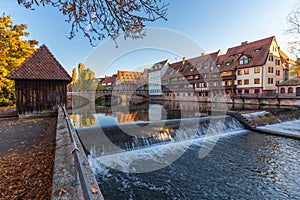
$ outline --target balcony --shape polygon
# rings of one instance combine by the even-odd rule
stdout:
[[[222,76],[222,78],[221,76],[222,80],[235,80],[236,79],[236,75],[230,75],[226,76]]]

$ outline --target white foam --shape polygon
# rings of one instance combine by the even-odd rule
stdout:
[[[94,172],[95,173],[99,173],[107,177],[111,176],[109,172],[108,168],[112,168],[120,171],[127,172],[143,173],[157,170],[167,166],[173,162],[177,159],[193,144],[197,146],[205,147],[204,144],[209,146],[210,142],[214,143],[221,137],[227,137],[236,134],[240,134],[248,131],[242,129],[234,131],[230,132],[220,135],[207,136],[205,137],[176,142],[171,142],[162,144],[154,145],[148,147],[130,151],[123,152],[107,155],[96,157],[89,157],[89,162]],[[203,143],[204,139],[206,143]]]
[[[270,113],[266,111],[258,111],[260,112],[255,112],[251,113],[243,114],[242,115],[247,118],[258,117],[264,116]]]
[[[296,119],[298,120],[286,121],[288,122],[283,122],[276,124],[261,126],[259,128],[267,129],[273,131],[277,131],[285,133],[293,134],[298,135],[300,135],[300,119]]]

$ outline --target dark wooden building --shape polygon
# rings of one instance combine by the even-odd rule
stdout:
[[[70,76],[56,59],[46,46],[44,44],[10,74],[8,76],[9,79],[15,80],[16,96],[16,107],[18,114],[43,113],[51,111],[55,111],[58,105],[62,104],[66,104],[67,89],[67,85],[71,80]]]

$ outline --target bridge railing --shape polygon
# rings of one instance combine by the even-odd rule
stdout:
[[[69,91],[67,92],[76,93],[88,93],[92,92],[101,93],[122,93],[126,92],[139,93],[139,92],[144,93],[148,93],[148,90],[142,90],[136,89],[138,90],[75,90]]]
[[[300,98],[300,96],[296,96],[295,92],[290,94],[231,94],[231,96],[230,97],[235,99],[244,98],[260,98],[264,99],[271,98],[269,99],[273,98],[271,99],[280,98]]]

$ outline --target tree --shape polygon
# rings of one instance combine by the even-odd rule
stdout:
[[[0,105],[12,105],[15,100],[15,94],[14,81],[7,79],[6,76],[14,70],[18,66],[35,51],[35,46],[39,43],[35,40],[28,40],[22,39],[29,36],[29,33],[25,31],[28,25],[22,24],[18,25],[14,25],[10,17],[3,15],[0,19]]]
[[[85,71],[85,67],[83,63],[79,63],[78,66],[78,79],[80,80],[82,72],[83,72],[84,69]]]
[[[115,40],[121,33],[124,33],[125,38],[134,38],[132,39],[141,38],[144,34],[144,28],[146,23],[155,21],[159,19],[163,19],[166,20],[167,10],[168,4],[162,3],[162,0],[92,0],[94,1],[86,0],[18,0],[19,5],[25,6],[26,8],[33,9],[41,4],[44,6],[52,6],[58,9],[61,13],[67,17],[67,22],[71,24],[71,30],[69,36],[70,39],[76,36],[77,31],[81,31],[85,37],[89,39],[90,44],[94,45],[105,38],[111,38]]]
[[[73,68],[72,73],[72,79],[71,84],[74,84],[77,80],[77,75],[76,68]]]
[[[300,39],[299,41],[300,33],[300,1],[297,3],[296,3],[292,10],[289,14],[287,18],[288,26],[287,33],[292,37],[290,38],[294,38],[294,41],[289,42],[289,52],[293,54],[296,58],[296,65],[295,67],[291,69],[291,75],[299,74],[300,72]]]
[[[89,90],[95,90],[96,88],[96,84],[94,83],[95,77],[95,73],[91,70],[88,68],[82,71],[80,79],[79,84],[80,89]]]
[[[75,83],[74,86],[74,88],[82,90],[92,90],[96,89],[97,86],[96,85],[94,82],[95,78],[95,73],[91,70],[89,68],[85,69],[85,65],[83,63],[79,63],[78,66],[78,79]],[[73,70],[74,72],[74,69]]]

